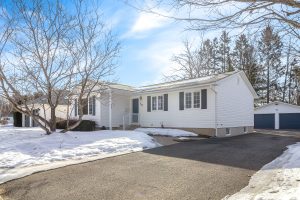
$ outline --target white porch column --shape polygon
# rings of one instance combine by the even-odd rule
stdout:
[[[112,130],[112,93],[110,87],[109,90],[109,130]]]
[[[29,117],[29,126],[32,127],[33,125],[32,121],[32,117]]]

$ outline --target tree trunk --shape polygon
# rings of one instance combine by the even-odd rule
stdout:
[[[269,103],[270,91],[270,70],[269,59],[268,57],[267,66],[267,103]]]
[[[289,61],[290,53],[291,43],[291,39],[289,42],[289,46],[287,54],[286,66],[286,70],[284,83],[283,96],[283,102],[285,102],[286,95],[287,81],[288,76],[289,72]]]
[[[51,113],[50,126],[50,130],[51,132],[55,132],[56,130],[56,117],[55,108],[51,107]]]

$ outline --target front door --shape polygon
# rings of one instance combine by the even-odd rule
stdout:
[[[139,100],[137,97],[136,99],[132,99],[132,123],[138,123],[139,119]]]

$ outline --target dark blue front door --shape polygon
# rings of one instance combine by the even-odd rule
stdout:
[[[137,99],[132,99],[132,123],[138,123],[139,109],[139,99],[135,98]]]

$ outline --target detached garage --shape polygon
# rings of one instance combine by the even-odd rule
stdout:
[[[300,129],[300,106],[298,106],[281,102],[273,102],[255,109],[254,114],[254,128],[257,129]]]

